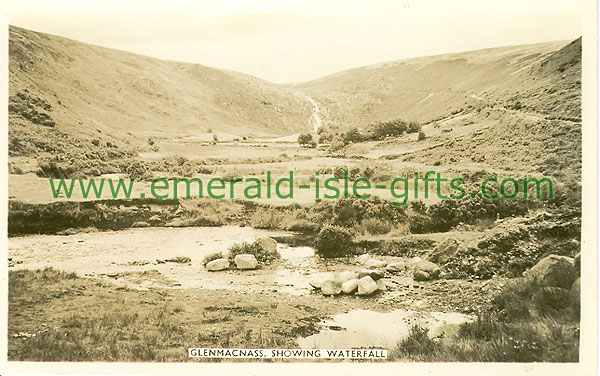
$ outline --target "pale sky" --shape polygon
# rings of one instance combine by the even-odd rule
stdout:
[[[509,45],[574,39],[582,34],[580,1],[516,0],[489,3],[494,7],[482,6],[483,1],[346,1],[316,2],[306,0],[291,12],[280,7],[287,2],[256,1],[251,9],[243,2],[225,2],[220,6],[202,7],[196,2],[186,8],[170,2],[143,1],[144,7],[130,8],[131,2],[112,1],[86,8],[78,2],[47,2],[53,6],[45,8],[43,2],[33,6],[31,0],[22,0],[9,5],[8,23],[39,31],[54,34],[93,44],[120,49],[160,58],[195,63],[247,73],[277,83],[306,81],[346,69],[390,60]],[[195,14],[180,15],[186,9]],[[305,8],[312,3],[319,8]],[[237,8],[226,6],[237,3]],[[164,8],[166,2],[173,6]]]

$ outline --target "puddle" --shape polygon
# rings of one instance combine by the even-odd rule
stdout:
[[[432,337],[443,335],[451,335],[457,332],[459,325],[472,320],[470,316],[459,313],[427,312],[418,312],[407,310],[396,310],[391,312],[383,313],[360,309],[352,310],[347,313],[335,315],[330,320],[326,320],[321,323],[323,329],[317,334],[297,339],[300,347],[304,349],[325,348],[367,348],[371,347],[393,349],[398,342],[408,337],[410,328],[415,325],[430,329],[428,334]]]

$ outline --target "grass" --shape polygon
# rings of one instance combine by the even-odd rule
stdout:
[[[10,271],[9,276],[8,359],[38,361],[186,361],[188,347],[246,347],[250,348],[295,347],[295,339],[301,333],[313,331],[319,318],[301,308],[311,300],[279,299],[275,305],[271,299],[221,291],[152,289],[143,291],[117,287],[109,283],[47,268],[48,269]],[[315,311],[319,312],[322,308],[317,305]]]
[[[418,326],[411,328],[408,338],[400,342],[390,355],[392,359],[397,360],[480,362],[577,362],[579,358],[579,306],[574,298],[567,301],[565,292],[558,288],[541,287],[537,282],[518,279],[510,282],[493,299],[490,306],[474,321],[461,324],[457,335],[444,338],[430,338],[427,329]]]

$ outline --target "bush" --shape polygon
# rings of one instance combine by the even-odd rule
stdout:
[[[259,263],[267,264],[281,257],[277,251],[272,252],[265,247],[263,242],[256,241],[253,243],[245,242],[233,244],[229,249],[229,259],[234,260],[236,255],[243,254],[249,254],[254,255]]]
[[[317,232],[321,226],[318,224],[308,220],[304,219],[298,219],[290,224],[287,228],[288,231],[301,232]]]
[[[249,225],[254,228],[261,229],[280,229],[284,227],[282,227],[285,214],[274,209],[263,208],[258,210],[252,214],[249,221]]]
[[[202,265],[204,266],[211,261],[221,258],[223,258],[223,256],[221,252],[213,252],[215,253],[211,253],[204,257],[202,261]]]
[[[301,146],[305,147],[309,146],[313,139],[312,135],[308,133],[304,134],[300,134],[298,137],[298,142]]]
[[[416,133],[421,131],[421,125],[414,121],[410,121],[407,126],[406,132],[409,133]]]
[[[323,257],[330,258],[343,256],[349,254],[352,244],[352,234],[345,228],[333,225],[326,225],[319,233],[316,238],[315,247],[317,249],[317,253]]]
[[[425,139],[426,137],[424,132],[423,131],[419,131],[418,134],[418,141],[426,140]]]
[[[389,233],[392,229],[392,225],[388,222],[377,218],[368,218],[361,221],[361,226],[368,234],[375,235],[381,235]]]

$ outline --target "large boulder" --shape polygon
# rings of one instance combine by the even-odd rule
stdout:
[[[386,267],[385,269],[386,271],[394,273],[394,272],[398,272],[402,271],[406,269],[406,263],[403,261],[399,261],[397,262],[389,263]]]
[[[362,278],[361,278],[358,283],[358,295],[365,296],[373,294],[378,289],[377,284],[370,276],[366,276]]]
[[[441,271],[440,267],[436,264],[432,262],[428,261],[420,261],[414,265],[414,271],[424,272],[428,274],[430,278],[428,279],[434,279],[439,277],[441,273]]]
[[[228,259],[223,258],[219,258],[211,261],[206,264],[206,269],[209,271],[220,271],[228,269],[230,264]]]
[[[236,268],[241,269],[254,269],[258,266],[258,262],[255,256],[250,254],[240,254],[235,256],[234,261],[236,265]]]
[[[374,268],[372,269],[382,268],[386,266],[387,264],[387,262],[381,260],[373,259],[369,259],[365,261],[363,265],[368,268]]]
[[[541,260],[534,266],[530,269],[524,272],[524,277],[537,280],[542,286],[559,287],[569,289],[577,277],[576,271],[571,262],[565,256],[549,255]]]
[[[342,291],[342,284],[336,279],[326,279],[321,285],[321,292],[325,295],[337,295],[341,293]]]
[[[577,274],[580,275],[581,269],[581,253],[579,253],[574,257],[573,261],[573,265],[575,269]]]
[[[380,291],[386,291],[387,289],[387,287],[383,279],[380,279],[376,281],[377,289]]]
[[[351,294],[355,293],[358,289],[359,281],[358,279],[352,279],[347,281],[342,284],[342,292],[346,294]]]
[[[464,243],[454,238],[446,238],[435,247],[428,258],[432,261],[441,264],[445,264],[453,256],[459,251],[465,249]]]
[[[384,277],[384,272],[379,270],[367,269],[363,269],[365,270],[361,270],[358,274],[358,278],[361,279],[366,276],[370,276],[373,280],[378,280]]]
[[[322,285],[325,280],[331,280],[335,279],[335,277],[333,273],[319,273],[312,276],[310,282],[309,280],[309,284],[314,288],[317,289],[321,289]]]
[[[577,278],[574,282],[571,288],[572,294],[578,298],[580,297],[581,293],[581,278]]]

